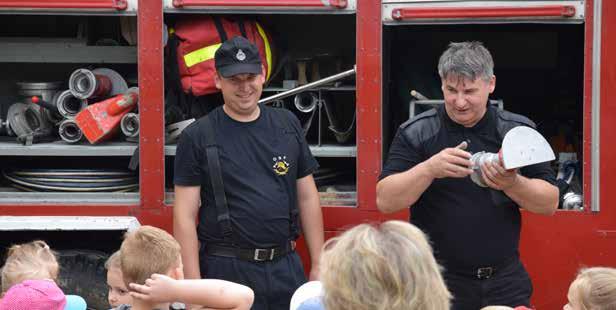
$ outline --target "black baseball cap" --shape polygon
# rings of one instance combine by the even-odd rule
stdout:
[[[220,75],[226,78],[239,74],[249,73],[256,74],[262,74],[262,64],[258,48],[248,40],[246,38],[239,36],[235,36],[222,44],[215,53],[215,66]]]

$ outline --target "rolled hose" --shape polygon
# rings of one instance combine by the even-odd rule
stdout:
[[[22,170],[6,170],[2,171],[2,175],[10,182],[11,186],[22,190],[31,191],[42,191],[46,192],[50,191],[71,192],[121,192],[134,190],[138,188],[138,178],[134,173],[117,170],[89,169],[24,169]]]

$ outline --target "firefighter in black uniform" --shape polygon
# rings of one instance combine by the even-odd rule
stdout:
[[[224,105],[214,110],[185,129],[179,140],[175,160],[175,177],[174,234],[181,245],[186,278],[218,278],[247,285],[255,291],[255,300],[252,310],[287,310],[293,292],[306,281],[300,258],[294,250],[301,223],[312,264],[310,279],[317,279],[320,253],[323,242],[323,223],[318,194],[312,174],[318,166],[303,135],[299,121],[290,111],[258,105],[265,77],[257,47],[242,37],[235,37],[222,44],[215,54],[216,86],[222,91]]]
[[[515,126],[536,126],[526,117],[498,109],[488,104],[488,97],[495,87],[492,58],[488,50],[479,42],[452,43],[440,58],[438,67],[445,104],[418,115],[401,125],[393,141],[377,187],[377,207],[383,212],[389,213],[411,206],[411,222],[426,232],[433,243],[436,258],[445,268],[445,279],[454,299],[452,309],[476,310],[488,305],[529,306],[532,289],[531,281],[519,258],[518,250],[521,222],[520,207],[532,212],[549,215],[554,213],[558,205],[558,193],[553,172],[547,162],[509,171],[498,164],[490,163],[480,167],[488,187],[480,187],[471,181],[471,154],[479,151],[498,152],[505,133]]]

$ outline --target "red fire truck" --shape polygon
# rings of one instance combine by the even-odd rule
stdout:
[[[313,152],[324,169],[318,178],[327,238],[352,225],[392,218],[407,219],[408,211],[384,217],[376,209],[375,197],[377,177],[397,127],[423,106],[421,100],[410,95],[412,89],[432,99],[442,98],[436,67],[438,57],[450,41],[481,40],[493,54],[498,82],[494,97],[505,109],[531,117],[556,152],[555,172],[571,166],[564,179],[569,183],[568,200],[551,218],[523,212],[521,255],[534,283],[533,305],[538,309],[560,309],[566,302],[567,287],[581,266],[616,266],[616,210],[609,192],[616,169],[610,160],[616,151],[610,144],[615,128],[616,105],[610,103],[610,92],[616,88],[616,34],[609,30],[616,25],[616,2],[605,0],[511,0],[507,1],[421,0],[0,0],[0,119],[12,104],[29,96],[24,82],[56,81],[67,77],[78,68],[111,68],[121,73],[129,84],[139,85],[139,140],[133,143],[115,139],[99,145],[45,141],[24,145],[11,137],[0,137],[0,154],[3,176],[0,186],[0,243],[4,246],[37,238],[48,240],[64,260],[63,286],[71,286],[95,304],[104,307],[103,254],[117,250],[123,233],[139,225],[152,225],[171,230],[173,200],[172,185],[174,146],[165,142],[165,46],[169,25],[188,14],[249,16],[256,19],[273,34],[276,60],[285,59],[287,66],[265,87],[264,96],[280,93],[303,79],[311,80],[356,67],[356,77],[310,90],[311,95],[281,100],[276,104],[297,110]],[[137,190],[126,192],[67,192],[57,188],[31,192],[16,190],[10,180],[13,169],[125,168],[136,153],[139,159]],[[329,129],[336,122],[343,134]]]

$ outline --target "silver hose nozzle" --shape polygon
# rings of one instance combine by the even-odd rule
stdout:
[[[74,96],[70,90],[66,90],[61,93],[58,96],[56,100],[56,104],[58,111],[63,117],[67,118],[71,118],[78,114],[82,110],[87,107],[87,101],[83,99],[80,99]]]
[[[472,164],[472,168],[473,172],[470,176],[472,181],[478,185],[482,187],[487,187],[487,184],[485,183],[481,169],[482,165],[489,162],[496,163],[500,162],[499,154],[495,153],[491,153],[482,151],[476,153],[472,155],[470,160]]]
[[[96,77],[93,72],[87,69],[76,69],[71,75],[69,79],[69,89],[74,96],[79,99],[86,99],[92,96],[95,91],[97,86],[97,82]]]
[[[309,113],[313,111],[316,107],[318,102],[318,96],[315,94],[311,92],[305,92],[301,93],[298,93],[294,98],[294,104],[297,109],[301,112],[305,113]]]
[[[64,142],[71,143],[78,143],[83,137],[83,133],[76,123],[74,119],[66,119],[60,123],[58,131],[59,135]]]
[[[139,130],[140,126],[139,115],[135,113],[128,113],[122,117],[120,125],[122,133],[127,137],[135,137],[139,135]]]

